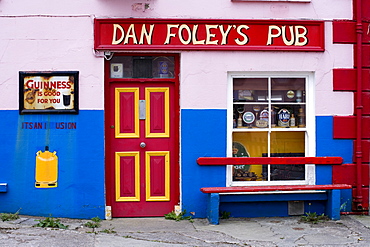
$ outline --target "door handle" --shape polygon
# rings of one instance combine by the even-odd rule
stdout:
[[[141,148],[145,148],[146,147],[146,143],[145,142],[141,142],[140,145]]]

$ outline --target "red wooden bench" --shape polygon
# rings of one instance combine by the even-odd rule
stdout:
[[[342,184],[330,184],[328,185],[289,185],[267,186],[246,186],[224,187],[207,187],[199,189],[204,193],[208,194],[207,218],[211,224],[219,224],[219,206],[221,202],[239,202],[262,201],[287,201],[306,200],[326,200],[326,215],[334,220],[340,220],[340,190],[345,189],[351,189],[352,185]],[[256,164],[263,165],[303,165],[307,164],[324,165],[340,165],[344,160],[340,157],[231,157],[222,157],[218,158],[214,157],[202,157],[197,159],[198,165],[252,165]],[[281,192],[272,197],[261,199],[255,192]],[[285,191],[292,191],[297,194],[284,194]],[[314,193],[309,193],[302,195],[305,191],[316,192]]]

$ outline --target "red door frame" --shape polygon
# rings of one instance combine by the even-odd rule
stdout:
[[[177,161],[174,167],[177,177],[173,179],[177,179],[178,183],[174,183],[177,188],[170,188],[175,192],[171,193],[174,201],[174,205],[179,204],[180,196],[180,168],[179,164],[180,160],[179,153],[179,130],[180,132],[179,123],[180,116],[179,95],[179,54],[170,54],[174,56],[175,64],[175,77],[173,78],[110,78],[110,62],[106,60],[104,62],[104,112],[105,125],[104,123],[105,131],[105,176],[106,206],[111,206],[115,200],[114,193],[115,195],[114,187],[115,182],[111,175],[114,171],[114,166],[109,164],[115,163],[114,158],[110,154],[111,146],[113,142],[111,137],[108,133],[115,121],[109,118],[108,110],[111,106],[109,103],[109,86],[112,81],[129,83],[133,81],[140,82],[173,82],[175,90],[174,95],[177,97],[176,104],[173,105],[175,114],[174,118],[175,122],[171,121],[171,125],[177,130],[174,138],[174,142],[177,143],[174,153]],[[117,56],[158,56],[162,55],[164,56],[169,55],[168,53],[164,54],[154,53],[136,53],[124,54],[122,53]]]

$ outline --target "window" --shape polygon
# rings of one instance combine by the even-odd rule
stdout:
[[[174,65],[174,56],[116,56],[111,59],[110,64],[110,77],[113,78],[175,78]]]
[[[315,120],[314,116],[312,75],[307,73],[285,74],[281,73],[256,75],[235,73],[230,73],[229,78],[229,97],[228,126],[229,134],[228,153],[230,157],[302,157],[315,155],[314,136]],[[230,166],[227,173],[229,186],[261,184],[314,184],[314,165],[255,165]]]

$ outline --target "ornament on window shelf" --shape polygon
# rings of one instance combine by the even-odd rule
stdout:
[[[295,127],[296,125],[296,121],[293,113],[290,119],[290,125],[291,127]]]
[[[268,126],[268,122],[267,122],[263,120],[257,120],[256,123],[256,127],[261,128],[267,128]]]
[[[260,119],[256,121],[256,125],[257,127],[264,128],[268,127],[269,117],[269,111],[266,109],[265,109],[261,111],[260,115]]]
[[[283,127],[289,127],[290,116],[290,112],[286,109],[285,108],[281,109],[278,113],[278,126]]]
[[[243,115],[243,120],[246,124],[251,125],[255,120],[255,115],[251,112],[247,111],[249,112],[245,112]]]
[[[305,113],[303,108],[301,108],[300,107],[298,116],[299,118],[298,127],[303,128],[306,126],[305,121]]]
[[[288,92],[287,90],[287,98],[289,99],[293,99],[295,95],[294,91],[293,90],[289,90]]]

